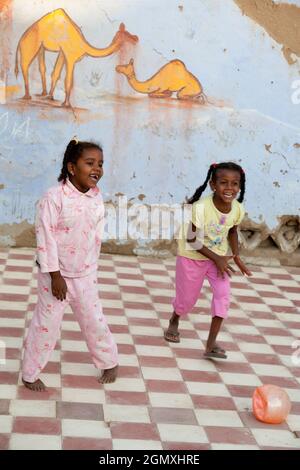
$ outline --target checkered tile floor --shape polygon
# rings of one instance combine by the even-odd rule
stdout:
[[[119,346],[120,360],[120,376],[116,383],[103,386],[96,381],[97,372],[92,364],[80,331],[69,309],[64,316],[61,338],[42,376],[49,388],[46,393],[33,393],[21,385],[19,372],[23,341],[36,301],[36,268],[34,264],[34,251],[29,249],[1,249],[0,254],[0,345],[6,343],[6,364],[0,364],[0,449],[195,449],[300,449],[300,365],[293,364],[292,355],[300,345],[300,268],[253,268],[254,275],[250,280],[236,274],[232,281],[232,299],[231,314],[220,336],[220,343],[229,352],[227,361],[209,361],[201,358],[210,322],[209,307],[210,292],[207,286],[193,311],[181,325],[181,344],[167,344],[163,338],[163,330],[167,325],[171,310],[170,301],[174,292],[174,259],[163,260],[118,256],[102,255],[99,265],[99,290],[109,324]],[[279,425],[267,425],[256,421],[251,412],[251,397],[256,386],[264,383],[278,384],[287,391],[292,403],[292,409],[286,423]]]

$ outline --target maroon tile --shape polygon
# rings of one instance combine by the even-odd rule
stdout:
[[[291,402],[291,414],[299,414],[300,416],[300,402]]]
[[[5,285],[23,286],[25,286],[29,285],[30,280],[20,279],[2,278],[2,283]]]
[[[126,293],[140,294],[144,294],[148,295],[149,294],[149,290],[147,288],[138,286],[122,286],[121,284],[120,289],[120,291]]]
[[[104,421],[103,406],[100,404],[84,403],[74,402],[56,402],[56,412],[57,418],[62,419],[75,419]]]
[[[66,340],[73,340],[84,341],[84,339],[83,335],[81,331],[74,331],[62,330],[61,335],[61,339]]]
[[[38,392],[38,393],[30,390],[22,385],[18,387],[17,392],[17,399],[30,400],[51,400],[60,401],[61,399],[61,389],[59,389],[48,387],[47,388],[46,391],[42,392]],[[45,383],[46,385],[47,386],[47,383]]]
[[[264,327],[256,327],[263,335],[267,335],[284,336],[292,336],[290,332],[286,329],[282,328]]]
[[[62,351],[61,354],[61,362],[81,363],[91,363],[91,357],[89,352],[69,351]]]
[[[245,427],[252,429],[257,428],[262,428],[280,430],[288,430],[289,428],[287,424],[288,423],[274,424],[270,424],[264,423],[256,419],[252,411],[242,411],[244,412],[239,412],[239,415]]]
[[[112,440],[108,439],[98,439],[78,437],[64,437],[63,439],[62,446],[63,450],[112,450]]]
[[[172,298],[174,297],[168,296],[158,296],[154,295],[156,296],[151,296],[153,304],[154,303],[160,303],[167,304],[171,304]]]
[[[104,312],[107,315],[124,316],[125,314],[124,309],[117,308],[105,307]]]
[[[8,450],[9,446],[9,442],[10,436],[9,434],[1,434],[0,432],[0,450]]]
[[[142,275],[133,274],[125,273],[118,273],[118,278],[121,279],[125,279],[138,280],[142,280],[144,279]]]
[[[146,285],[151,289],[151,288],[156,289],[156,288],[161,289],[174,289],[174,285],[171,283],[162,282],[156,281],[146,281]]]
[[[153,423],[175,424],[198,425],[198,423],[194,411],[189,409],[155,407],[149,409],[150,418]]]
[[[0,318],[24,318],[25,312],[17,310],[9,310],[9,313],[8,310],[0,310]]]
[[[280,290],[284,292],[295,293],[299,293],[299,287],[282,286],[280,286]]]
[[[201,358],[201,354],[203,351],[197,349],[179,348],[173,348],[173,352],[174,351],[176,356],[180,358],[186,358],[199,359]]]
[[[113,439],[134,439],[151,440],[155,440],[160,442],[160,438],[158,430],[156,424],[132,423],[120,423],[112,422],[110,426],[111,434]]]
[[[24,334],[24,330],[23,328],[7,327],[0,327],[0,337],[22,337]]]
[[[262,299],[260,297],[252,296],[247,296],[235,295],[235,299],[236,298],[238,302],[249,303],[264,303]]]
[[[192,400],[196,408],[204,409],[227,410],[236,410],[236,406],[232,398],[228,397],[205,396],[195,395],[191,395]]]
[[[260,379],[262,383],[266,384],[266,383],[279,386],[279,387],[286,388],[299,388],[299,382],[294,378],[287,377],[269,376],[259,376],[259,380]]]
[[[57,435],[61,434],[61,421],[55,418],[37,417],[23,417],[19,416],[14,419],[12,432],[16,433],[25,434],[36,434]]]
[[[262,284],[260,285],[266,284],[264,285],[269,285],[273,284],[271,280],[266,278],[261,278],[249,277],[248,279],[251,283],[258,284]],[[252,267],[251,268],[252,270]]]
[[[215,366],[219,372],[228,372],[233,373],[231,372],[242,373],[248,373],[253,374],[254,372],[250,364],[246,363],[230,362],[225,362],[217,361],[215,362]]]
[[[16,385],[18,382],[19,373],[17,372],[12,372],[0,371],[0,384],[12,384]]]
[[[287,280],[293,280],[293,277],[292,276],[288,274],[272,273],[271,276],[272,279]]]
[[[246,342],[255,343],[259,344],[266,343],[266,341],[264,337],[257,335],[243,334],[239,334],[231,333],[232,337],[238,342]]]
[[[32,260],[33,263],[34,261],[35,256],[31,254],[23,254],[13,253],[9,253],[8,255],[8,259],[21,260]]]
[[[211,383],[217,383],[222,382],[222,380],[219,374],[215,372],[211,372],[184,370],[180,370],[182,376],[184,381],[200,382]]]
[[[147,392],[131,392],[119,391],[105,390],[106,403],[110,404],[127,405],[133,405],[137,406],[144,405],[149,405],[149,400]]]
[[[152,356],[154,357],[148,356],[139,356],[139,361],[141,366],[150,367],[178,367],[177,364],[176,360],[174,358],[162,357]]]
[[[285,297],[280,293],[272,291],[267,291],[263,290],[263,285],[260,290],[260,288],[256,288],[257,293],[258,291],[259,296],[269,298],[276,298],[285,299]]]
[[[143,268],[142,271],[144,275],[154,275],[160,277],[160,276],[164,276],[168,275],[168,271],[166,270],[161,270],[149,269]]]
[[[101,288],[100,291],[100,298],[102,299],[117,300],[121,300],[122,298],[120,293],[118,292],[113,292],[101,291]]]
[[[115,266],[130,268],[140,269],[139,268],[139,264],[135,262],[123,261],[119,260],[115,260],[114,263]]]
[[[294,313],[296,316],[297,312],[297,309],[295,307],[283,306],[274,306],[273,304],[272,309],[272,311],[275,313]]]
[[[24,302],[28,301],[28,295],[12,293],[0,293],[0,301],[4,301],[19,302]]]
[[[213,443],[227,443],[236,444],[253,445],[257,444],[255,439],[250,431],[244,428],[241,429],[237,428],[230,428],[230,433],[228,427],[204,426],[204,429],[207,435],[210,442]]]
[[[114,334],[120,334],[118,333],[125,334],[130,334],[129,327],[126,325],[119,325],[111,324],[110,326],[109,324],[110,331]]]
[[[180,381],[158,380],[146,380],[146,387],[149,392],[153,392],[180,393],[187,393],[187,391],[186,387],[184,383]]]
[[[60,374],[61,372],[61,366],[60,362],[48,362],[43,371],[45,373],[51,373]]]
[[[16,266],[6,265],[5,270],[7,272],[27,272],[31,273],[33,268],[34,267],[22,266]]]
[[[119,366],[118,377],[129,378],[137,378],[141,377],[141,371],[139,367],[129,366]]]
[[[99,276],[97,280],[99,285],[103,284],[108,285],[116,285],[118,284],[118,280],[117,279],[101,277],[101,279]]]
[[[0,399],[0,415],[5,415],[9,414],[9,410],[10,400],[6,399]],[[1,445],[0,447],[1,449]]]
[[[126,344],[118,344],[118,350],[119,354],[136,354],[134,345]]]
[[[21,350],[17,348],[7,348],[6,351],[6,358],[9,359],[20,359],[21,357]]]
[[[253,394],[256,388],[255,386],[234,385],[233,385],[227,385],[227,387],[231,395],[237,397],[252,397]]]
[[[150,303],[140,302],[136,302],[130,301],[132,302],[126,301],[124,301],[123,304],[124,304],[124,308],[130,309],[147,310],[153,310],[153,305]]]
[[[193,451],[204,450],[210,450],[211,448],[210,444],[200,444],[194,443],[167,442],[162,442],[163,449],[166,450],[175,450],[173,451],[180,450],[189,450]]]
[[[282,365],[281,362],[275,354],[274,355],[270,354],[252,353],[244,353],[244,355],[250,363],[266,364],[275,365]]]
[[[97,378],[93,376],[88,376],[68,375],[62,375],[62,387],[79,388],[95,389],[99,389],[103,386],[97,381]]]
[[[286,355],[290,356],[292,351],[291,348],[291,346],[285,345],[272,345],[273,350],[278,354],[281,355]],[[291,343],[292,345],[292,340]]]
[[[101,278],[101,272],[113,272],[115,271],[114,266],[101,265],[98,272],[98,274]]]
[[[132,338],[135,344],[140,345],[161,346],[159,347],[166,346],[166,342],[162,335],[161,337],[157,336],[137,335],[132,335]]]

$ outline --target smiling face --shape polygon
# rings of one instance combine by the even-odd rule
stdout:
[[[240,181],[241,177],[239,171],[223,169],[218,169],[214,180],[211,180],[210,184],[211,188],[214,192],[214,198],[216,202],[227,205],[232,203],[232,202],[237,196],[240,190]]]
[[[78,190],[82,192],[86,192],[90,189],[94,188],[97,184],[100,179],[103,175],[103,153],[97,148],[91,148],[89,149],[85,149],[82,154],[78,159],[76,163],[69,162],[68,165],[69,178],[71,182]]]

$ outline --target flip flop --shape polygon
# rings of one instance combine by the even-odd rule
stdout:
[[[203,355],[204,358],[214,358],[227,359],[227,354],[226,356],[225,352],[221,352],[220,348],[214,348],[209,352],[205,352]]]
[[[222,353],[226,353],[226,351],[222,348],[218,346],[215,346],[213,349],[213,351]]]
[[[169,342],[178,343],[180,342],[180,334],[179,332],[175,333],[168,333],[168,331],[165,331],[164,334],[164,339]]]

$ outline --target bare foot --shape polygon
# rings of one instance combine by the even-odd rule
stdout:
[[[22,381],[25,387],[33,391],[45,391],[46,389],[45,384],[39,379],[32,383],[30,382],[26,382],[23,378]]]
[[[99,382],[104,384],[107,383],[112,383],[116,380],[118,372],[118,365],[114,367],[113,368],[104,370],[103,373],[99,379],[98,378]]]

